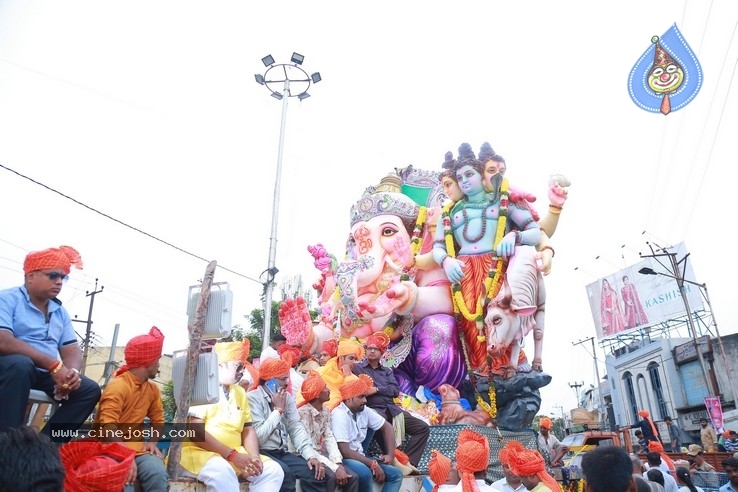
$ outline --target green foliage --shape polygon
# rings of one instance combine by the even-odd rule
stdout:
[[[165,382],[162,392],[162,399],[164,410],[164,416],[165,422],[170,423],[174,422],[175,415],[176,411],[176,402],[174,396],[174,385],[172,380],[168,380],[170,381]]]

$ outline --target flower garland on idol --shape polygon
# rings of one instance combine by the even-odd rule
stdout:
[[[427,219],[427,208],[424,206],[420,206],[419,211],[410,241],[410,245],[413,258],[411,264],[404,267],[403,268],[400,280],[405,281],[411,280],[411,270],[416,266],[416,258],[420,251],[423,244],[422,231]]]

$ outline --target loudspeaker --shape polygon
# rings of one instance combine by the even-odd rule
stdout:
[[[213,351],[199,354],[197,369],[190,406],[209,404],[216,403],[219,399],[220,394],[219,383],[217,354]],[[179,404],[181,389],[182,388],[187,360],[187,350],[173,351],[172,376],[173,380],[175,401]]]

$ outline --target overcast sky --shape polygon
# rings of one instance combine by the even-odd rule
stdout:
[[[708,285],[721,334],[737,332],[733,262],[738,105],[735,87],[738,5],[734,0],[704,1],[540,2],[324,2],[64,1],[0,0],[0,249],[0,287],[22,283],[22,261],[28,251],[67,244],[80,250],[86,268],[74,274],[60,296],[71,313],[86,321],[95,278],[105,291],[94,299],[93,328],[100,345],[110,345],[114,324],[121,323],[120,344],[155,325],[166,333],[165,351],[185,349],[188,286],[199,284],[209,260],[218,260],[215,282],[228,282],[234,293],[234,324],[260,305],[260,275],[267,265],[281,110],[281,104],[253,80],[267,53],[286,63],[294,50],[305,55],[304,69],[323,75],[306,101],[290,100],[286,125],[277,252],[278,282],[298,274],[308,286],[317,276],[306,246],[320,242],[340,258],[348,231],[348,210],[365,189],[398,166],[439,170],[445,153],[468,141],[476,150],[486,140],[507,160],[510,183],[537,194],[545,211],[547,176],[559,172],[572,180],[570,195],[553,242],[557,254],[549,277],[543,367],[554,379],[543,391],[543,413],[556,413],[576,406],[571,382],[595,383],[591,344],[571,344],[596,335],[584,286],[639,260],[648,240],[664,246],[685,242],[697,280]],[[627,96],[628,73],[654,37],[676,23],[702,64],[704,85],[692,104],[667,116],[641,111]]]

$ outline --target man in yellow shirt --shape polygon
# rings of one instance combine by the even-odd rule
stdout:
[[[259,442],[252,424],[250,409],[245,390],[238,384],[243,375],[244,344],[240,342],[220,342],[213,346],[218,356],[221,391],[220,400],[214,404],[190,407],[188,422],[205,425],[203,440],[199,442],[187,442],[182,448],[180,464],[186,475],[196,478],[204,483],[208,492],[239,492],[239,479],[248,481],[250,492],[273,492],[280,489],[284,476],[282,469],[276,462],[259,454]]]
[[[336,357],[331,358],[319,371],[320,375],[326,383],[330,391],[330,399],[324,405],[331,411],[342,402],[341,393],[341,387],[345,381],[356,379],[355,375],[352,373],[352,369],[357,362],[365,357],[365,352],[363,346],[359,343],[353,340],[341,340],[338,345]],[[300,398],[297,403],[301,403]]]
[[[109,382],[101,396],[93,430],[102,440],[120,442],[127,447],[135,450],[137,454],[126,481],[126,490],[133,490],[133,483],[137,478],[144,492],[166,492],[168,484],[166,469],[163,462],[163,455],[157,447],[159,436],[154,432],[147,441],[140,437],[134,437],[133,431],[142,429],[144,419],[148,417],[153,431],[159,431],[163,431],[164,418],[162,400],[158,386],[151,381],[158,373],[164,338],[163,334],[158,328],[152,327],[148,334],[134,337],[129,341],[124,350],[126,364],[116,372],[116,377]],[[120,437],[114,437],[113,431],[120,431]]]

